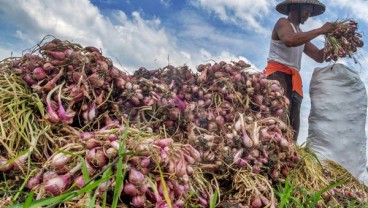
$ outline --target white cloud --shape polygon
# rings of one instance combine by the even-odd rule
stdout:
[[[366,0],[353,0],[355,1],[347,0],[329,0],[327,4],[326,2],[327,7],[330,11],[336,8],[342,9],[342,10],[339,15],[339,18],[343,19],[346,18],[357,18],[360,20],[358,21],[363,21],[368,24],[368,12],[367,14],[368,8],[368,1]]]
[[[252,0],[245,0],[241,1],[237,0],[192,0],[193,4],[206,10],[214,12],[221,20],[225,22],[234,24],[242,28],[250,29],[254,30],[259,33],[266,33],[267,31],[265,27],[259,24],[260,20],[266,17],[275,4],[275,0],[260,0],[256,1]]]
[[[163,6],[168,7],[170,6],[171,2],[171,0],[160,0],[160,2]]]
[[[252,48],[259,47],[259,44],[255,44],[250,40],[255,37],[251,35],[244,35],[244,31],[233,31],[224,29],[220,29],[210,23],[204,18],[198,14],[191,11],[184,11],[178,14],[180,24],[182,28],[181,32],[177,35],[181,38],[189,39],[194,42],[195,41],[203,43],[211,43],[210,47],[216,46],[215,47],[229,50],[238,51],[240,47],[248,48]]]
[[[83,44],[88,43],[94,43],[98,47],[103,47],[102,42],[100,38],[97,38],[96,34],[103,32],[103,29],[108,29],[112,25],[104,19],[98,11],[90,2],[85,0],[75,1],[70,0],[58,1],[50,1],[46,2],[35,0],[21,1],[23,0],[15,0],[13,1],[1,1],[0,4],[1,10],[6,14],[9,21],[17,28],[16,36],[26,43],[37,43],[47,34],[56,36],[61,39],[79,41]]]

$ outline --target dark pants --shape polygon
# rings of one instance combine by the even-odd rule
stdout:
[[[286,74],[282,72],[276,72],[272,74],[271,74],[267,77],[268,79],[275,80],[279,81],[284,90],[284,95],[289,99],[290,103],[288,107],[288,116],[285,117],[287,118],[282,118],[283,121],[290,124],[292,127],[294,132],[294,136],[293,138],[296,143],[298,137],[300,126],[300,110],[303,97],[296,93],[296,92],[292,91],[292,79],[291,75]]]

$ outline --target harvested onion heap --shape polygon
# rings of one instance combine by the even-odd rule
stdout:
[[[43,100],[46,106],[46,114],[44,118],[50,122],[56,124],[61,123],[88,130],[98,129],[106,126],[111,119],[104,115],[102,119],[98,117],[111,108],[112,98],[122,92],[119,89],[128,77],[125,73],[114,67],[111,60],[103,56],[100,50],[94,47],[82,47],[79,45],[57,39],[51,41],[43,44],[34,51],[12,61],[9,69],[16,74],[22,77],[25,82],[31,87],[33,92],[38,94]],[[40,56],[36,52],[41,54]]]
[[[195,74],[186,66],[178,67],[168,66],[161,69],[151,70],[141,68],[132,75],[127,75],[115,68],[110,60],[103,56],[100,51],[93,47],[84,47],[65,41],[55,39],[36,49],[42,56],[33,53],[27,54],[13,62],[10,68],[24,79],[34,92],[43,98],[47,111],[45,118],[52,123],[69,125],[74,128],[83,128],[85,132],[97,132],[113,125],[122,125],[127,119],[134,127],[161,135],[168,135],[177,142],[194,146],[200,154],[201,167],[206,167],[220,175],[229,166],[267,175],[276,181],[285,177],[290,169],[300,160],[286,125],[276,117],[284,113],[288,103],[278,82],[266,79],[265,75],[261,73],[251,74],[245,71],[250,66],[242,60],[228,63],[224,61],[212,64],[202,64],[198,66],[199,74]],[[102,148],[92,149],[97,154],[101,156]],[[97,162],[99,169],[104,166]],[[209,200],[203,193],[204,201]]]
[[[91,134],[95,136],[107,129],[123,125],[129,120],[131,127],[161,135],[164,139],[168,136],[176,142],[194,147],[199,153],[200,167],[206,168],[221,177],[230,165],[235,170],[240,168],[249,171],[266,175],[276,181],[285,177],[290,169],[294,167],[299,158],[287,127],[278,117],[284,113],[288,103],[278,82],[267,80],[262,73],[249,73],[244,71],[250,66],[243,61],[200,64],[198,68],[199,74],[194,73],[186,66],[179,67],[167,66],[161,69],[151,70],[141,68],[132,75],[128,75],[114,67],[111,61],[102,55],[101,51],[93,47],[85,47],[65,41],[55,39],[39,46],[34,52],[26,54],[8,64],[8,69],[21,77],[43,100],[46,110],[45,119],[55,125],[63,124],[82,132],[81,139],[71,139],[80,147]],[[84,154],[87,161],[96,156],[100,159],[90,163],[100,171],[108,162],[108,155],[113,153],[113,137],[96,137],[101,142],[108,145],[100,145],[90,149]],[[79,170],[73,159],[73,162],[66,171],[58,174],[71,181]],[[209,194],[203,193],[196,203],[209,204]],[[175,166],[186,167],[181,159],[177,159]],[[186,168],[185,172],[181,169],[174,171],[179,174],[192,171]],[[194,161],[185,156],[189,165]],[[50,190],[49,193],[56,195],[61,193]],[[88,147],[92,146],[93,142],[88,140]],[[232,187],[224,187],[225,192]],[[57,188],[63,190],[70,186]],[[165,152],[160,150],[161,157]]]
[[[130,81],[135,89],[123,91],[120,105],[125,107],[124,110],[134,124],[144,128],[141,124],[148,125],[155,132],[159,133],[164,130],[179,141],[193,145],[200,151],[203,167],[221,170],[219,167],[234,164],[239,168],[249,169],[255,173],[266,172],[276,181],[280,176],[285,177],[290,169],[300,160],[296,152],[287,127],[278,117],[283,114],[285,109],[289,103],[278,82],[266,79],[265,75],[261,73],[251,74],[242,70],[250,66],[243,61],[228,63],[222,61],[214,64],[204,64],[197,67],[201,74],[196,75],[190,72],[187,67],[167,67],[157,70],[148,70],[141,68]],[[268,169],[262,169],[265,165]]]
[[[199,65],[197,69],[200,73],[194,73],[186,66],[175,67],[170,65],[160,69],[150,70],[142,67],[132,75],[128,75],[114,67],[111,61],[102,55],[101,51],[93,47],[84,47],[70,42],[54,39],[41,45],[32,52],[6,63],[3,67],[22,78],[37,95],[42,98],[46,111],[44,119],[56,127],[67,129],[71,135],[70,143],[60,148],[64,152],[70,152],[83,158],[71,157],[59,152],[53,153],[34,176],[28,181],[27,188],[32,189],[39,195],[44,188],[47,195],[59,195],[72,186],[73,180],[79,188],[86,182],[82,176],[80,164],[86,161],[88,172],[93,177],[112,163],[117,157],[119,148],[118,137],[124,130],[123,126],[129,123],[129,131],[141,130],[129,135],[124,148],[128,151],[135,152],[144,149],[148,151],[124,158],[127,163],[127,175],[124,179],[124,186],[122,194],[123,202],[134,207],[165,207],[167,202],[162,189],[163,182],[158,167],[159,165],[165,180],[167,193],[175,207],[183,207],[201,205],[207,208],[215,188],[228,195],[221,197],[222,202],[230,201],[250,207],[250,200],[259,202],[262,197],[261,206],[271,206],[275,203],[270,190],[260,187],[247,187],[241,192],[246,194],[247,200],[236,195],[244,184],[249,184],[241,174],[261,175],[268,179],[263,181],[263,187],[267,181],[277,182],[285,178],[300,160],[289,128],[280,118],[289,104],[278,81],[268,80],[263,73],[247,73],[248,64],[243,61],[208,63]],[[117,182],[109,180],[95,191],[111,191]],[[213,187],[214,181],[222,180],[222,184],[218,187]],[[204,169],[208,174],[212,177],[206,178],[201,174]],[[189,200],[189,192],[195,192]],[[149,137],[141,136],[148,133]]]
[[[261,73],[252,73],[246,72],[248,65],[243,61],[227,63],[223,61],[218,63],[198,65],[199,74],[194,74],[185,66],[176,68],[171,66],[156,70],[139,69],[129,82],[133,87],[123,92],[119,104],[123,109],[125,115],[129,117],[132,124],[141,129],[148,129],[159,134],[165,133],[170,135],[178,141],[192,145],[201,153],[201,168],[214,173],[214,177],[223,178],[227,174],[230,166],[237,170],[241,169],[267,176],[275,181],[285,178],[291,170],[300,159],[293,142],[289,128],[279,118],[289,104],[278,82],[266,79],[265,75]],[[221,188],[223,192],[230,193],[236,190],[226,186]],[[229,186],[234,180],[229,178]],[[224,197],[224,201],[228,200]]]
[[[126,140],[125,150],[133,155],[122,158],[126,165],[122,171],[126,168],[127,174],[124,180],[122,192],[120,196],[122,200],[133,207],[168,207],[168,203],[165,199],[164,192],[166,191],[174,207],[180,208],[185,206],[184,202],[194,196],[189,196],[189,191],[197,190],[193,182],[194,165],[200,161],[200,153],[189,144],[174,143],[173,139],[169,138],[160,139],[151,135],[144,139],[137,130],[129,129],[129,139]],[[85,132],[78,135],[80,143],[71,143],[67,145],[50,157],[36,174],[28,180],[26,187],[41,196],[44,190],[45,194],[49,196],[56,196],[62,194],[69,188],[80,189],[88,183],[82,173],[81,168],[81,163],[85,163],[87,172],[90,178],[94,178],[110,164],[117,159],[120,145],[117,139],[120,136],[126,131],[123,127],[116,125],[93,132]],[[97,196],[103,196],[104,191],[110,193],[116,186],[115,176],[110,179],[105,182],[100,184],[95,191]],[[191,199],[193,204],[200,204],[207,207],[209,198],[203,198],[211,193],[205,192],[201,189],[199,194],[204,193],[204,195]],[[111,174],[115,174],[117,166],[114,165],[112,169],[109,170]],[[79,159],[76,155],[82,156],[84,160],[77,163]],[[162,187],[165,182],[165,189]],[[160,177],[161,172],[164,175]]]
[[[353,58],[354,53],[356,53],[358,48],[363,47],[364,44],[362,40],[362,34],[357,32],[358,27],[358,23],[352,20],[345,20],[347,21],[336,22],[336,29],[325,36],[325,61],[332,61],[330,60],[336,61],[340,58],[348,57]]]

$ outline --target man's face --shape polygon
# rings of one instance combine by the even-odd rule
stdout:
[[[313,10],[313,6],[311,5],[303,5],[301,8],[301,24],[305,24],[304,23],[310,16]]]

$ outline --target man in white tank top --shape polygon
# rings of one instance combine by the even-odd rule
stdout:
[[[324,49],[319,49],[313,44],[310,41],[320,35],[326,34],[334,29],[336,27],[331,23],[325,23],[322,27],[304,32],[300,30],[299,25],[304,23],[309,17],[322,14],[325,10],[325,5],[316,0],[286,0],[276,5],[276,10],[282,14],[288,15],[287,18],[280,18],[276,23],[272,32],[272,35],[268,59],[268,64],[263,72],[268,76],[269,79],[278,80],[283,87],[285,95],[289,98],[290,103],[286,117],[283,120],[290,123],[294,131],[294,141],[297,141],[300,123],[300,109],[303,96],[301,78],[299,73],[301,66],[302,53],[306,54],[317,62],[322,63],[324,60]]]

